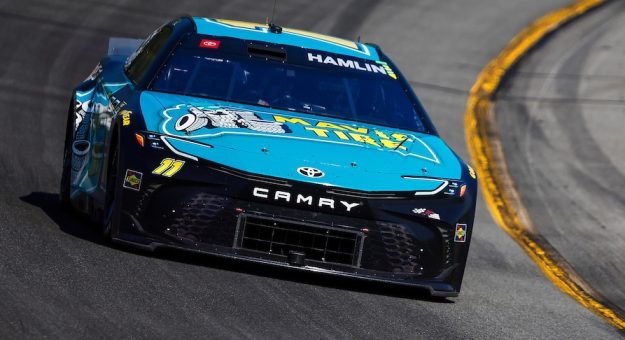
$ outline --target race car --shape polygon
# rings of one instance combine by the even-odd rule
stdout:
[[[146,39],[110,38],[108,53],[85,80],[74,89],[68,111],[60,196],[62,206],[87,215],[100,226],[103,238],[149,251],[170,248],[300,270],[413,287],[437,296],[457,296],[461,288],[473,227],[477,190],[476,172],[458,157],[441,138],[408,83],[390,59],[377,46],[279,26],[199,17],[180,17],[158,28]]]

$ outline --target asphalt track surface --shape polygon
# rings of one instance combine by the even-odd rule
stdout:
[[[601,294],[607,303],[625,311],[625,155],[625,59],[625,2],[615,0],[563,29],[528,56],[511,74],[498,95],[496,110],[497,121],[510,172],[536,230],[546,238],[582,278]]]
[[[144,37],[157,26],[180,13],[260,21],[271,12],[272,1],[137,1],[1,1],[0,8],[0,159],[0,338],[176,338],[559,338],[619,338],[619,333],[600,318],[576,303],[552,285],[514,242],[494,224],[482,200],[479,204],[467,270],[460,298],[435,301],[416,291],[309,276],[302,276],[209,258],[168,253],[155,256],[99,243],[94,229],[81,220],[59,211],[56,193],[60,176],[64,118],[71,88],[85,77],[105,52],[109,36]],[[483,66],[500,51],[517,32],[544,13],[568,4],[568,0],[479,0],[299,1],[280,2],[277,20],[282,25],[377,42],[393,57],[418,92],[443,137],[463,158],[468,159],[463,132],[463,117],[468,90]]]

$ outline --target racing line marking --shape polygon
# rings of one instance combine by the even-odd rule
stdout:
[[[552,12],[538,19],[514,37],[495,59],[491,60],[479,75],[469,94],[465,116],[465,134],[470,155],[480,177],[480,184],[484,198],[495,221],[505,231],[518,243],[551,281],[560,289],[588,309],[602,317],[618,329],[625,330],[625,317],[601,301],[602,297],[580,278],[551,244],[532,228],[532,224],[513,184],[513,180],[507,170],[505,160],[497,133],[494,118],[493,97],[507,72],[528,52],[548,35],[572,20],[611,0],[577,0],[568,6]]]

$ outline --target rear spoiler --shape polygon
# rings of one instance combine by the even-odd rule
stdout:
[[[145,41],[142,39],[138,39],[118,37],[112,37],[109,39],[108,54],[109,56],[114,55],[128,56],[135,52],[141,45]]]

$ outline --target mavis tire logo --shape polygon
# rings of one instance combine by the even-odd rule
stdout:
[[[330,143],[335,143],[357,145],[365,145],[401,153],[401,154],[421,158],[439,164],[440,162],[437,156],[431,148],[420,138],[415,135],[385,130],[329,121],[322,121],[301,116],[294,116],[273,114],[273,119],[277,122],[286,123],[296,136],[301,135],[311,137],[318,141],[326,141]]]
[[[292,132],[286,125],[278,122],[265,120],[253,112],[249,111],[231,109],[218,106],[199,107],[184,104],[180,104],[176,106],[167,109],[162,113],[167,118],[164,123],[164,128],[167,133],[189,136],[190,135],[195,136],[200,135],[207,130],[218,129],[245,129],[260,132],[278,134],[283,134]]]
[[[311,178],[320,178],[325,176],[324,172],[318,169],[310,167],[301,167],[297,169],[297,172],[301,175]]]

